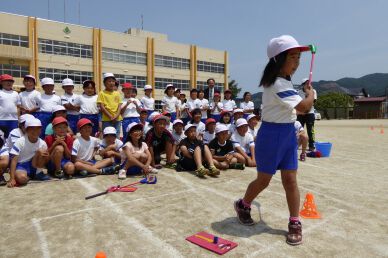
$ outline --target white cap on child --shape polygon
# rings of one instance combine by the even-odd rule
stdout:
[[[194,127],[195,129],[197,126],[193,124],[187,124],[184,129],[185,134],[187,130],[188,131],[190,128]]]
[[[24,114],[20,116],[19,120],[20,122],[18,123],[24,123],[28,120],[31,119],[35,119],[35,117],[33,115],[29,114]]]
[[[152,86],[150,85],[145,85],[144,88],[144,90],[152,90]]]
[[[276,38],[272,38],[269,43],[267,47],[267,54],[268,58],[272,58],[285,51],[291,49],[295,48],[299,48],[301,52],[310,50],[309,46],[301,46],[296,40],[296,39],[289,35],[283,35],[281,36]]]
[[[138,127],[142,130],[143,129],[143,125],[141,123],[133,122],[131,123],[127,126],[126,131],[127,133],[131,131],[131,129],[135,128],[133,127]]]
[[[176,119],[175,121],[174,119],[173,126],[179,123],[183,125],[184,125],[183,121],[179,119]]]
[[[244,112],[243,109],[240,109],[238,108],[233,110],[233,114],[239,113],[243,113]]]
[[[236,128],[240,127],[244,125],[248,125],[247,121],[245,121],[247,120],[243,118],[239,118],[236,122]]]
[[[228,127],[224,124],[217,124],[216,128],[215,129],[215,133],[217,134],[224,131],[229,131]]]
[[[253,114],[249,114],[251,115],[248,115],[247,120],[248,121],[253,118],[257,118],[257,115]]]
[[[31,119],[26,120],[25,124],[25,128],[32,127],[41,127],[42,125],[40,120],[35,118]]]
[[[54,80],[51,78],[46,77],[42,79],[41,78],[41,83],[42,87],[44,85],[54,85]]]
[[[151,113],[148,118],[149,121],[153,121],[153,120],[156,116],[160,115],[160,113],[156,111],[155,111]]]
[[[166,90],[170,87],[175,88],[173,84],[167,84],[165,88]]]
[[[69,78],[65,78],[62,82],[62,86],[74,86],[73,80]]]
[[[105,73],[103,76],[103,78],[104,80],[108,78],[112,78],[116,79],[113,73]]]
[[[66,108],[64,106],[60,105],[57,105],[52,108],[52,113],[54,113],[58,111],[66,111]]]
[[[109,126],[109,127],[104,128],[103,133],[104,137],[106,135],[112,134],[116,135],[117,134],[117,130],[113,127]]]

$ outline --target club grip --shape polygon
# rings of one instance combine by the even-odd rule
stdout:
[[[108,190],[105,190],[107,191],[102,192],[92,195],[85,197],[85,201],[86,200],[100,196],[108,193]]]

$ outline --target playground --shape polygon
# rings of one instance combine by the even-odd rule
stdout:
[[[243,171],[231,170],[224,172],[217,178],[199,179],[191,173],[162,169],[157,176],[157,184],[138,184],[136,192],[114,192],[85,201],[85,196],[103,191],[112,186],[140,181],[140,177],[119,181],[116,176],[102,176],[79,179],[30,184],[25,187],[11,189],[0,187],[1,208],[0,219],[0,257],[94,257],[98,251],[104,251],[108,257],[216,257],[217,255],[185,240],[188,236],[204,231],[237,243],[237,247],[223,256],[228,257],[388,257],[388,205],[387,201],[388,163],[388,120],[324,120],[316,122],[316,141],[330,141],[333,145],[330,158],[308,158],[306,162],[299,164],[298,182],[301,194],[301,208],[307,193],[313,193],[317,209],[322,215],[322,219],[302,219],[304,244],[294,247],[287,245],[285,240],[288,218],[288,210],[279,172],[274,176],[270,185],[255,201],[251,213],[258,223],[249,227],[238,224],[232,202],[242,196],[249,182],[255,178],[257,172],[252,167]]]

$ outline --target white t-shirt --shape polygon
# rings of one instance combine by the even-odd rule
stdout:
[[[140,117],[140,116],[138,112],[135,104],[134,103],[130,103],[126,108],[123,114],[124,119],[125,118],[134,117]],[[141,103],[138,99],[134,98],[124,98],[122,102],[121,108],[123,108],[126,104],[128,100],[130,100],[137,103],[140,109],[142,105]]]
[[[200,121],[199,123],[194,123],[188,122],[188,124],[192,124],[196,126],[196,129],[197,135],[203,134],[205,132],[206,128],[205,124],[204,123]]]
[[[173,123],[170,122],[170,123],[166,125],[166,129],[171,133],[173,132]]]
[[[295,121],[294,125],[295,129],[295,132],[298,137],[298,135],[299,133],[303,131],[304,131],[304,129],[299,121]]]
[[[237,106],[234,100],[225,100],[225,98],[222,102],[223,106],[223,110],[226,111],[233,111],[236,107],[237,109]]]
[[[205,131],[203,134],[203,143],[205,144],[209,144],[211,140],[212,141],[215,137],[215,132],[211,133],[208,132],[210,131]]]
[[[149,110],[155,110],[155,102],[154,98],[146,96],[145,96],[141,98],[141,102],[143,106],[144,109]]]
[[[79,106],[80,106],[80,114],[98,114],[99,112],[99,110],[97,104],[97,97],[99,96],[95,95],[89,96],[85,94],[81,94],[83,95],[78,95],[78,96],[75,100],[74,105]]]
[[[30,110],[34,108],[38,107],[39,100],[41,95],[39,91],[35,90],[31,90],[33,91],[26,91],[19,93],[20,98],[21,102],[21,106],[25,108]]]
[[[164,96],[162,100],[162,105],[165,106],[167,111],[171,113],[174,112],[176,112],[179,107],[178,99],[174,96],[170,97],[168,96]]]
[[[151,130],[150,124],[149,126],[149,122],[145,121],[145,124],[143,124],[143,137],[144,137],[146,133],[147,133],[150,128]]]
[[[193,100],[194,99],[189,98],[186,103],[187,108],[188,106],[189,112],[190,112],[194,110],[195,109],[201,108],[202,104],[201,100],[197,99]]]
[[[115,150],[118,151],[122,148],[123,144],[124,143],[120,140],[116,138],[115,141]],[[108,147],[107,143],[106,143],[105,139],[102,139],[99,145],[99,150],[102,150]]]
[[[95,148],[99,148],[99,139],[91,136],[89,141],[86,140],[80,136],[73,143],[72,153],[71,155],[75,156],[79,159],[83,160],[84,161],[89,161],[93,159],[94,159],[93,155]]]
[[[299,97],[300,95],[302,99],[305,99],[306,97],[305,91],[304,93],[303,90],[299,90],[299,93],[298,91]],[[313,89],[314,99],[315,100],[317,100],[317,93],[315,89]],[[314,113],[314,106],[312,106],[308,113],[310,114]]]
[[[245,111],[246,110],[253,110],[254,108],[254,103],[252,101],[246,102],[244,101],[240,103],[240,108],[244,110],[244,111],[244,113],[248,113],[246,112]]]
[[[182,130],[182,132],[179,136],[175,131],[175,129],[172,133],[172,135],[174,139],[176,145],[178,145],[181,141],[182,140],[185,138],[186,138],[186,136]]]
[[[44,93],[42,93],[38,103],[40,108],[40,111],[43,112],[49,112],[51,113],[54,107],[58,105],[61,105],[61,99],[58,95],[52,94],[54,95],[47,95]]]
[[[248,133],[253,134],[251,135],[255,138],[257,135],[259,127],[254,127],[256,128],[252,129],[249,127],[248,128]]]
[[[290,81],[280,77],[278,77],[273,85],[269,87],[264,87],[262,99],[263,104],[262,113],[262,121],[268,122],[279,123],[294,123],[296,120],[296,112],[294,108],[302,101],[302,98],[300,97]]]
[[[209,102],[208,100],[204,98],[205,99],[199,100],[201,99],[197,99],[201,102],[201,104],[200,108],[202,109],[203,108],[208,108],[209,106]],[[202,117],[202,119],[206,119],[207,117],[207,111],[201,111]]]
[[[241,147],[245,153],[249,154],[250,152],[250,148],[251,146],[255,146],[253,135],[247,132],[245,135],[246,136],[241,136],[236,130],[235,133],[232,135],[231,140],[233,144],[234,148],[239,147]]]
[[[10,154],[14,155],[18,155],[18,163],[21,163],[29,161],[33,158],[37,150],[42,149],[47,150],[47,144],[42,139],[38,138],[37,142],[33,143],[29,142],[28,136],[21,136],[15,143],[12,148],[10,152]]]
[[[20,98],[17,92],[12,90],[8,91],[3,89],[1,90],[0,91],[0,120],[18,120],[17,106],[21,104],[20,99]]]
[[[215,109],[214,107],[215,105],[214,101],[213,103],[212,101],[210,104],[210,107],[209,107],[211,111],[210,110],[211,114],[215,115],[219,115],[222,112],[223,108],[223,104],[222,102],[218,102],[217,105],[217,106]],[[213,111],[213,107],[214,109]]]
[[[65,94],[61,97],[61,104],[64,105],[69,103],[73,105],[73,106],[75,105],[75,101],[79,96],[76,94],[71,95]],[[74,110],[69,110],[68,109],[67,114],[74,115],[79,115],[79,112]]]
[[[230,135],[234,134],[235,130],[236,132],[236,125],[233,123],[231,123],[228,129],[229,129],[229,134],[232,134]]]
[[[15,143],[20,137],[24,136],[23,132],[18,128],[14,128],[16,129],[11,130],[7,139],[5,139],[4,144],[1,149],[0,152],[0,156],[8,156],[9,152],[12,148]],[[2,132],[1,129],[0,132]],[[3,136],[4,138],[4,135]]]
[[[180,107],[181,114],[181,118],[187,118],[188,116],[187,111],[186,113],[185,109],[188,108],[187,103],[182,103]]]

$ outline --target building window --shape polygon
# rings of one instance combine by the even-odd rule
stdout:
[[[190,60],[188,59],[174,57],[158,55],[155,55],[155,66],[168,67],[168,68],[181,69],[190,69]]]
[[[155,111],[160,111],[161,113],[162,109],[162,101],[160,100],[155,100]]]
[[[170,79],[164,78],[155,78],[155,88],[158,89],[165,89],[166,85],[169,84],[173,84],[175,88],[177,88],[183,90],[190,90],[189,80]]]
[[[205,81],[197,81],[197,87],[198,91],[200,89],[205,89],[209,86],[207,86],[207,82]],[[224,84],[222,83],[215,83],[215,87],[214,88],[220,92],[224,92]]]
[[[134,86],[136,86],[136,88],[144,88],[145,84],[146,86],[147,77],[143,76],[124,75],[121,74],[114,74],[116,79],[118,80],[120,84],[127,83],[125,82],[129,82]]]
[[[87,58],[93,58],[93,48],[91,45],[87,45],[75,43],[59,41],[44,39],[39,38],[38,40],[39,52],[48,54],[63,55],[76,57]]]
[[[224,73],[225,69],[225,65],[224,64],[216,63],[201,61],[197,61],[197,70],[199,71],[217,73]]]
[[[12,34],[0,33],[0,44],[16,46],[25,47],[29,48],[28,47],[28,37],[26,36],[14,35]]]
[[[88,80],[93,80],[93,73],[91,72],[82,71],[68,70],[59,69],[47,68],[39,68],[39,78],[41,79],[45,77],[53,78],[55,83],[61,83],[63,79],[68,78],[72,79],[75,84],[82,84],[83,81]]]
[[[122,50],[109,48],[103,48],[102,51],[102,59],[105,60],[109,61],[125,63],[142,64],[146,65],[147,61],[146,60],[146,55],[147,54],[138,52]]]
[[[29,74],[29,66],[25,66],[10,64],[0,64],[0,74],[8,74],[14,77],[22,78],[26,75]]]

